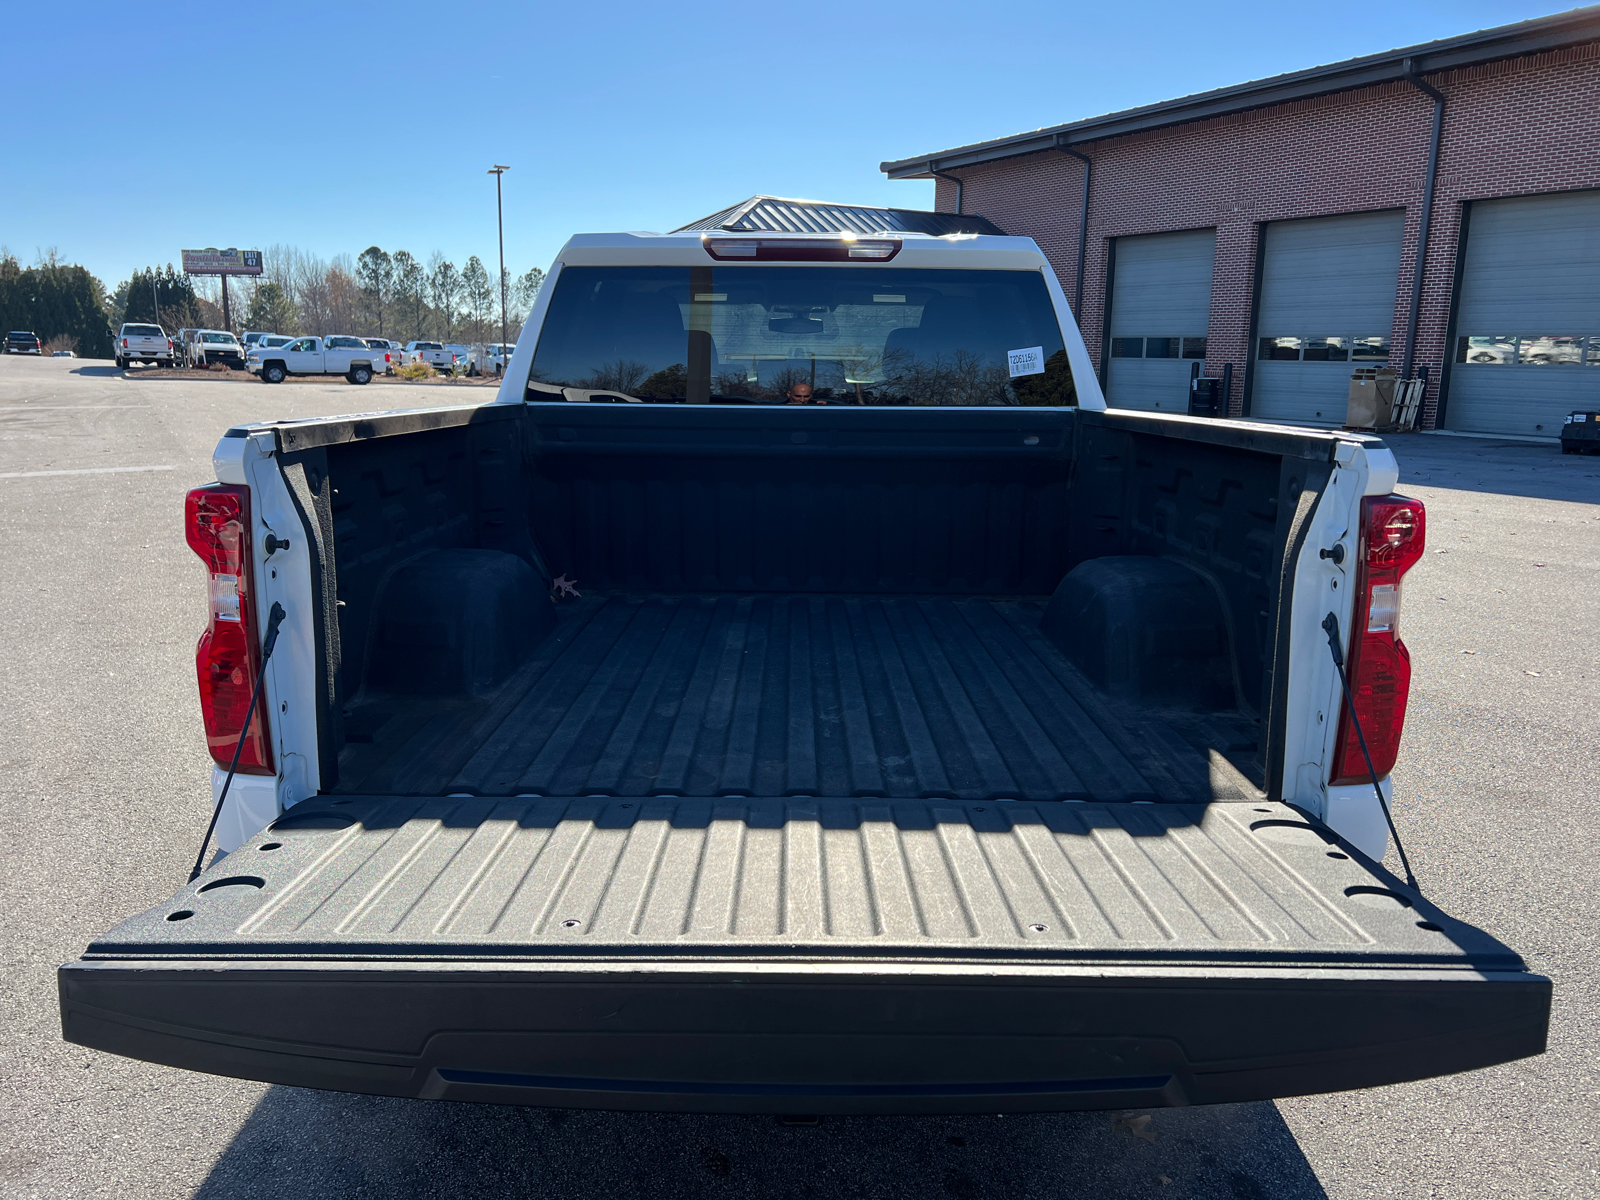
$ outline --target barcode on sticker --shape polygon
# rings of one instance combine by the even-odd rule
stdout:
[[[1045,370],[1042,345],[1029,348],[1008,350],[1009,373],[1012,378],[1031,375],[1042,374]]]

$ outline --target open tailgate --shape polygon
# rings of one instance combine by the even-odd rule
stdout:
[[[1370,1086],[1476,1068],[1544,1051],[1551,985],[1494,938],[1437,910],[1325,828],[1283,803],[1180,805],[785,799],[367,797],[308,799],[166,902],[116,927],[58,973],[64,1037],[76,1043],[172,1066],[263,1081],[385,1095],[624,1109],[828,1113],[1064,1110],[1238,1101]]]

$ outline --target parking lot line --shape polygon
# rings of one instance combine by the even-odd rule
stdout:
[[[149,465],[145,466],[130,466],[15,472],[0,472],[0,479],[52,476],[65,476],[162,471],[175,470],[172,465]]]

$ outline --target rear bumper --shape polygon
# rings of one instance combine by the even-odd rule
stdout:
[[[856,1114],[1052,1111],[1230,1102],[1375,1086],[1491,1065],[1543,1052],[1550,1004],[1550,981],[1530,973],[1416,969],[1259,969],[1250,967],[829,962],[461,962],[106,959],[69,963],[58,974],[64,1037],[80,1045],[181,1068],[274,1083],[390,1096],[626,1110]]]

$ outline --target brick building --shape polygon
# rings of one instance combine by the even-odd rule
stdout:
[[[935,178],[938,210],[984,215],[1007,232],[1034,237],[1053,264],[1073,305],[1111,405],[1182,411],[1195,362],[1212,378],[1231,374],[1230,414],[1326,425],[1340,424],[1352,369],[1389,366],[1403,379],[1427,369],[1422,427],[1551,438],[1572,408],[1600,408],[1600,7],[1594,7],[882,165],[891,179]]]

